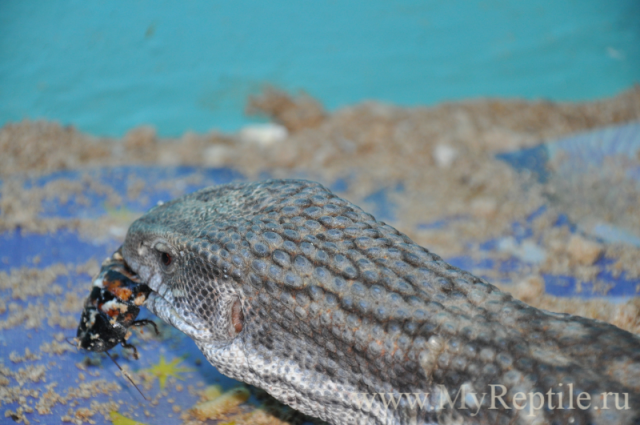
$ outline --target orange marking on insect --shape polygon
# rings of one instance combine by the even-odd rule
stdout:
[[[128,288],[127,288],[117,287],[119,288],[110,289],[113,294],[118,298],[121,300],[129,300],[132,294],[132,290]]]
[[[134,300],[134,304],[138,306],[139,306],[145,303],[146,297],[144,294],[138,294]]]
[[[106,277],[105,280],[103,282],[103,286],[107,289],[111,291],[121,286],[122,286],[122,281],[118,279],[116,280],[106,280]]]

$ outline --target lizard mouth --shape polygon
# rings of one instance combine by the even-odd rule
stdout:
[[[144,304],[146,308],[165,322],[171,325],[194,339],[205,339],[209,337],[210,333],[205,323],[201,322],[198,317],[190,312],[186,305],[188,305],[182,297],[176,298],[176,294],[172,288],[163,280],[161,275],[151,267],[143,262],[136,254],[126,250],[122,250],[125,255],[124,261],[128,268],[139,277],[140,283],[148,286],[151,290]]]
[[[172,290],[165,284],[161,284],[155,288],[149,286],[151,290],[144,304],[146,308],[165,322],[193,338],[201,338],[208,332],[204,326],[198,326],[197,321],[194,322],[192,314],[184,314],[183,309],[177,309]]]

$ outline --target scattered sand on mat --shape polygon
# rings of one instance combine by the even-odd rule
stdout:
[[[233,134],[214,132],[207,134],[188,133],[178,139],[159,139],[151,127],[134,128],[120,140],[93,137],[55,123],[23,121],[0,128],[0,159],[0,175],[4,179],[0,192],[0,232],[14,229],[42,233],[64,228],[75,229],[89,237],[123,237],[128,225],[138,214],[119,209],[123,200],[113,189],[84,173],[81,178],[60,179],[25,189],[32,176],[57,170],[78,169],[100,165],[141,164],[231,166],[254,178],[267,169],[275,178],[305,175],[328,184],[342,177],[350,182],[346,197],[367,209],[366,197],[381,187],[403,187],[403,192],[389,195],[400,207],[392,224],[423,245],[446,257],[461,254],[474,254],[473,243],[505,234],[513,221],[523,219],[545,203],[551,206],[544,215],[548,225],[562,211],[587,228],[598,217],[640,232],[640,192],[624,175],[618,161],[609,162],[604,173],[587,173],[585,178],[566,178],[561,158],[551,164],[557,171],[545,186],[493,157],[498,152],[518,149],[593,128],[640,120],[640,86],[636,86],[615,97],[592,102],[579,103],[509,100],[480,100],[443,104],[433,107],[403,108],[369,101],[328,114],[316,101],[303,94],[295,98],[272,88],[249,100],[248,112],[265,115],[288,129],[290,136],[277,143],[259,144]],[[86,191],[102,197],[113,212],[97,220],[38,217],[43,203],[55,199],[62,204],[73,198],[78,204],[87,203]],[[615,261],[614,270],[631,278],[640,277],[640,249],[608,245],[603,247],[605,256]],[[558,261],[546,264],[540,271],[558,273],[563,269],[584,279],[592,278],[598,270],[579,264]],[[136,180],[127,182],[127,198],[134,199],[143,194],[144,182]],[[445,226],[417,226],[446,217],[471,216],[471,220],[454,220]],[[174,180],[156,182],[156,188],[176,188]],[[545,234],[550,225],[535,234],[547,243],[553,236]],[[608,189],[614,185],[624,196]]]
[[[605,173],[587,173],[579,178],[568,178],[561,157],[550,166],[556,171],[545,185],[494,158],[496,153],[525,147],[593,128],[640,120],[640,86],[636,86],[615,97],[586,103],[557,103],[545,101],[478,100],[444,104],[433,107],[403,108],[369,101],[328,114],[317,101],[303,94],[295,97],[271,88],[249,100],[247,112],[265,115],[286,128],[290,135],[278,143],[263,144],[233,135],[214,132],[207,134],[188,133],[178,139],[159,139],[152,127],[134,128],[120,140],[93,137],[55,123],[23,121],[0,128],[0,174],[3,178],[0,200],[0,231],[19,230],[42,233],[64,228],[77,229],[88,238],[123,237],[127,227],[139,214],[120,209],[123,199],[109,186],[96,181],[87,173],[78,178],[60,179],[26,188],[35,176],[59,170],[80,170],[99,165],[142,164],[224,166],[235,167],[253,179],[267,169],[274,177],[289,177],[304,174],[327,184],[342,178],[349,180],[347,198],[367,208],[366,197],[381,187],[403,187],[389,196],[400,206],[393,224],[419,243],[446,257],[463,254],[482,257],[504,258],[512,253],[479,251],[476,243],[506,234],[512,222],[524,219],[544,203],[551,206],[534,222],[534,236],[549,254],[543,263],[528,270],[529,274],[543,273],[571,275],[583,282],[593,282],[601,269],[584,249],[591,249],[613,261],[605,268],[616,276],[624,272],[627,278],[640,278],[640,250],[632,246],[571,239],[569,227],[552,227],[560,212],[567,213],[573,221],[588,226],[597,216],[640,232],[640,192],[625,176],[618,160],[604,164]],[[90,201],[85,197],[88,191],[103,197],[113,212],[96,220],[39,217],[43,203],[54,199],[63,204],[72,198],[81,205]],[[127,181],[127,199],[142,197],[145,185],[141,180]],[[444,226],[418,226],[445,217],[467,216],[473,219],[451,221]],[[158,181],[155,187],[175,190],[176,181]],[[607,287],[596,283],[593,287],[606,294]],[[623,191],[625,196],[617,196],[612,186]],[[2,302],[0,310],[15,308]],[[509,274],[494,277],[513,278]]]
[[[8,329],[22,324],[26,329],[40,328],[45,319],[49,326],[58,325],[65,329],[73,329],[77,327],[78,313],[81,309],[86,293],[78,293],[77,279],[86,279],[87,283],[85,292],[88,293],[90,285],[88,276],[94,275],[99,269],[96,259],[91,259],[84,263],[77,265],[65,265],[61,263],[56,263],[44,268],[32,268],[26,267],[10,269],[9,273],[0,270],[0,290],[9,290],[11,299],[16,300],[29,301],[24,304],[3,299],[4,311],[8,311],[7,317],[0,320],[0,329]],[[42,297],[46,295],[53,295],[54,297],[45,301]]]
[[[614,158],[595,171],[585,166],[583,174],[569,173],[561,157],[550,165],[551,179],[543,184],[530,175],[516,173],[510,166],[494,158],[496,153],[523,148],[593,128],[640,120],[640,86],[636,86],[613,98],[584,103],[508,100],[475,100],[424,107],[403,108],[369,101],[328,114],[318,102],[306,95],[292,96],[271,88],[249,101],[247,112],[264,115],[285,129],[287,137],[268,143],[214,131],[207,134],[188,133],[177,139],[159,139],[151,126],[133,129],[120,140],[90,136],[53,122],[27,121],[5,125],[0,131],[0,232],[48,233],[60,229],[74,229],[88,239],[123,238],[129,224],[140,214],[123,208],[123,196],[91,176],[90,167],[135,164],[230,166],[255,179],[267,169],[273,177],[305,176],[330,184],[340,178],[349,181],[346,197],[367,209],[367,197],[382,187],[403,189],[389,196],[399,207],[393,225],[422,245],[445,257],[464,254],[479,259],[507,260],[514,252],[479,250],[479,243],[489,238],[509,236],[512,223],[526,218],[544,204],[549,207],[533,220],[530,241],[546,251],[546,258],[521,270],[506,272],[495,269],[474,270],[535,307],[603,320],[640,335],[640,302],[637,298],[618,305],[602,299],[587,300],[555,297],[546,294],[542,274],[575,276],[580,287],[604,294],[611,288],[597,277],[602,270],[631,279],[640,279],[640,249],[624,244],[607,244],[570,231],[569,225],[555,226],[562,211],[583,230],[604,216],[611,223],[640,232],[640,192],[623,171],[638,165],[640,159]],[[71,405],[61,420],[71,423],[93,423],[96,414],[107,416],[121,407],[113,402],[78,408],[71,400],[119,391],[121,385],[100,379],[85,383],[85,374],[99,375],[80,363],[80,384],[63,395],[55,392],[56,383],[46,382],[46,367],[27,365],[28,361],[73,350],[59,333],[40,346],[38,352],[12,350],[8,358],[16,368],[9,368],[0,362],[0,402],[19,402],[17,411],[6,411],[6,417],[29,424],[28,412],[46,414],[58,403]],[[8,290],[9,298],[0,300],[0,330],[19,326],[34,330],[46,323],[68,329],[75,328],[85,294],[69,290],[69,275],[95,274],[99,267],[95,260],[78,266],[55,264],[39,269],[37,257],[34,266],[0,272],[0,290]],[[46,202],[89,204],[88,192],[104,198],[108,214],[96,220],[80,218],[48,218],[40,216]],[[294,419],[273,415],[264,407],[257,410],[240,410],[234,419],[238,423],[295,423]],[[185,179],[155,181],[153,189],[166,189],[179,196],[184,186],[205,181],[198,173]],[[126,200],[145,200],[146,182],[136,179],[126,182]],[[62,170],[78,170],[80,177],[59,178],[39,185],[37,177]],[[173,411],[187,423],[198,423],[185,407]],[[433,226],[419,226],[446,217],[472,217]],[[42,392],[20,388],[24,382],[42,382]],[[145,382],[144,374],[127,373],[135,380]],[[597,260],[604,257],[611,261],[603,268]],[[140,339],[155,337],[147,332]]]

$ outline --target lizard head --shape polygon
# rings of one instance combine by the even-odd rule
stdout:
[[[153,291],[145,304],[155,314],[197,341],[227,342],[233,339],[243,330],[244,318],[238,287],[228,274],[228,270],[213,258],[215,250],[211,243],[212,234],[217,234],[215,222],[223,221],[206,203],[193,196],[187,196],[156,207],[131,225],[121,251],[126,262]]]
[[[155,207],[131,225],[122,249],[123,256],[128,265],[153,290],[145,305],[161,318],[197,341],[227,342],[236,338],[250,321],[249,303],[245,300],[251,290],[251,269],[254,256],[247,254],[252,248],[248,235],[252,234],[252,227],[265,222],[270,211],[276,208],[278,199],[286,199],[287,195],[318,184],[302,181],[284,185],[276,180],[252,184],[229,184],[201,190]]]

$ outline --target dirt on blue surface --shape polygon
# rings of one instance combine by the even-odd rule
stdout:
[[[218,420],[199,421],[190,411],[215,384],[227,390],[239,384],[219,374],[204,358],[192,341],[144,311],[141,316],[157,321],[161,336],[135,330],[131,341],[142,354],[138,362],[119,347],[112,351],[125,373],[139,385],[140,394],[106,356],[79,351],[66,340],[75,336],[82,305],[101,262],[121,244],[130,223],[154,205],[209,185],[273,177],[300,177],[316,179],[457,266],[487,279],[534,306],[605,320],[630,331],[640,334],[640,247],[633,238],[640,234],[640,195],[640,90],[634,89],[612,99],[578,105],[491,101],[443,105],[433,108],[399,108],[376,103],[358,105],[323,116],[321,121],[302,126],[283,119],[273,103],[262,111],[274,119],[271,129],[233,134],[186,135],[176,140],[159,140],[151,128],[134,129],[122,140],[99,140],[53,123],[23,122],[0,129],[0,175],[0,418],[41,424],[78,423],[155,424],[214,423]],[[264,401],[259,391],[250,388],[251,398],[219,422],[256,423]],[[270,415],[267,423],[284,423]],[[287,103],[295,112],[296,100]]]

